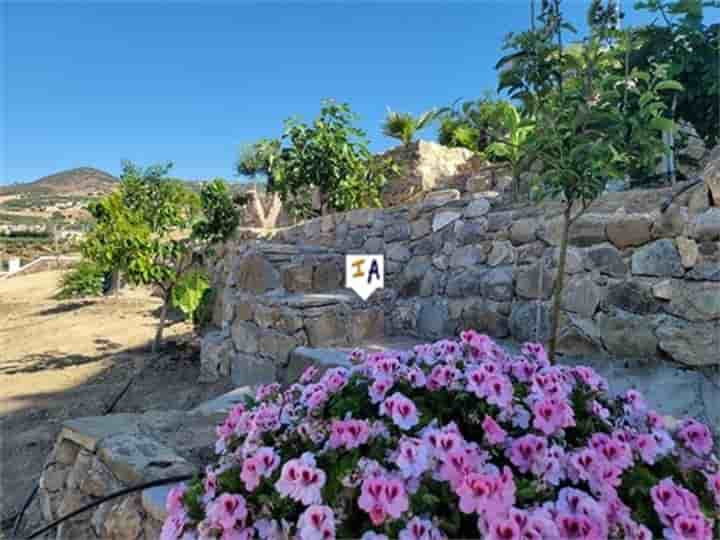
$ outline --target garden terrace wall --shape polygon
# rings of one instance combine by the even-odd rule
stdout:
[[[458,194],[413,206],[374,210],[370,209],[325,216],[289,228],[270,231],[241,230],[241,241],[226,245],[215,270],[219,293],[214,322],[225,330],[209,335],[204,345],[222,349],[223,375],[231,362],[247,363],[248,341],[251,353],[285,366],[293,346],[337,346],[336,336],[345,332],[343,346],[352,346],[360,336],[352,336],[353,315],[365,310],[364,318],[375,332],[382,326],[386,335],[411,335],[426,339],[449,336],[464,328],[474,328],[496,337],[543,341],[549,338],[551,296],[555,284],[562,223],[560,204],[517,207],[494,207],[493,200],[477,196],[460,199]],[[720,364],[720,208],[710,207],[704,186],[680,196],[663,214],[659,209],[672,190],[637,190],[603,195],[573,227],[567,264],[560,351],[577,354],[605,352],[618,357],[652,358],[661,355],[692,366]],[[291,295],[315,294],[318,287],[341,288],[343,255],[349,253],[385,254],[385,290],[372,296],[369,303],[336,299],[347,324],[326,335],[317,331],[314,344],[301,317],[294,319],[287,306],[277,302],[268,318],[267,304]],[[293,336],[276,356],[272,340],[259,353],[255,342],[274,333]],[[314,251],[314,256],[334,261],[333,271],[308,269],[307,257]],[[295,321],[289,333],[279,321],[283,316]],[[254,332],[232,332],[240,321]],[[326,312],[325,328],[335,316]]]

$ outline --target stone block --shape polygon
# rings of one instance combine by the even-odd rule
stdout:
[[[516,254],[515,249],[510,241],[500,240],[492,242],[492,247],[490,252],[487,256],[487,264],[490,266],[511,265],[515,263],[516,259]]]
[[[394,261],[405,262],[409,260],[411,256],[410,251],[406,245],[400,242],[395,242],[387,245],[385,252],[385,256],[390,260]]]
[[[538,229],[541,227],[538,221],[534,219],[521,219],[514,222],[510,228],[510,239],[513,245],[517,245],[526,244],[535,241]]]
[[[614,277],[624,277],[627,272],[627,266],[620,252],[612,244],[605,243],[587,248],[585,252],[585,267],[589,270],[596,270],[602,274]]]
[[[665,212],[659,214],[654,220],[652,227],[652,232],[653,238],[672,238],[683,234],[689,221],[689,217],[687,208],[673,203]]]
[[[377,307],[358,311],[353,311],[351,315],[352,343],[358,343],[368,338],[382,336],[384,333],[384,312]]]
[[[123,487],[121,483],[116,479],[110,470],[99,458],[95,457],[92,461],[91,465],[87,471],[86,475],[80,479],[79,487],[82,492],[95,497],[102,497]]]
[[[143,532],[143,515],[140,509],[139,496],[135,494],[113,504],[107,516],[105,523],[105,533],[102,537],[110,540],[138,540]]]
[[[257,253],[252,253],[241,258],[239,262],[233,271],[237,285],[240,290],[245,290],[256,294],[260,294],[282,286],[282,280],[280,274],[270,262],[263,256]]]
[[[720,333],[715,325],[710,323],[700,324],[689,324],[688,322],[673,318],[669,318],[657,328],[657,334],[660,348],[676,361],[693,367],[714,366],[720,365]]]
[[[483,219],[478,221],[467,221],[463,222],[461,227],[459,227],[455,235],[458,245],[476,244],[479,242],[484,240],[487,236],[488,224],[487,220]]]
[[[486,256],[483,250],[477,246],[473,245],[465,245],[467,246],[458,247],[453,253],[449,261],[449,266],[452,268],[468,268],[483,263],[485,260]]]
[[[543,302],[514,302],[512,308],[509,321],[510,334],[513,338],[521,342],[535,341],[546,342],[549,340],[551,328],[551,319],[549,306]]]
[[[636,275],[654,276],[661,277],[681,277],[684,272],[681,261],[681,258],[673,241],[669,239],[660,239],[635,251],[632,256],[632,273]]]
[[[587,275],[577,275],[568,280],[564,288],[562,302],[563,309],[577,314],[586,319],[591,319],[600,303],[602,296],[602,291],[595,283],[591,277]]]
[[[238,353],[234,359],[231,368],[231,379],[234,384],[240,386],[249,386],[261,384],[266,384],[274,382],[276,378],[277,370],[275,363],[271,360],[254,354],[250,354]]]
[[[481,286],[481,293],[485,298],[501,302],[507,302],[512,300],[513,296],[513,272],[512,267],[503,266],[494,268],[486,272],[482,275]]]
[[[608,311],[618,308],[626,312],[633,313],[639,315],[649,315],[659,313],[662,308],[661,303],[657,301],[652,289],[650,285],[641,282],[637,280],[627,280],[611,284],[608,288],[603,303],[604,308]]]
[[[316,316],[305,318],[305,326],[310,346],[315,347],[341,346],[349,344],[350,330],[346,313],[335,309],[329,310],[326,309]]]
[[[700,241],[712,241],[720,239],[720,208],[710,208],[704,212],[695,216],[689,225],[690,236]]]
[[[461,216],[460,212],[448,211],[440,211],[434,215],[432,223],[432,231],[435,232],[440,230],[458,220]]]
[[[235,353],[234,347],[229,337],[220,332],[210,332],[202,338],[201,344],[200,365],[200,382],[210,382],[219,380],[219,378],[229,376],[230,372],[230,366]]]
[[[479,198],[473,200],[468,204],[463,212],[463,216],[470,219],[482,217],[487,215],[491,207],[490,203],[487,199],[483,198]]]
[[[675,280],[672,283],[672,290],[670,303],[664,306],[666,311],[683,319],[696,322],[720,320],[720,282],[694,282]]]
[[[652,239],[651,229],[652,223],[648,216],[635,214],[615,214],[607,224],[606,229],[607,236],[610,242],[616,247],[620,249],[624,249],[630,247],[643,245]]]
[[[130,485],[182,474],[191,474],[197,470],[193,465],[175,453],[175,451],[146,435],[138,433],[117,433],[103,439],[98,446],[97,455],[120,482]]]
[[[681,264],[685,269],[689,269],[695,266],[699,256],[699,250],[698,245],[694,240],[684,237],[677,237],[676,242],[677,248],[681,258]]]
[[[420,308],[417,323],[417,331],[423,338],[434,339],[445,337],[454,333],[455,328],[449,318],[448,308],[446,304],[438,299],[428,299],[420,302]]]
[[[302,292],[310,290],[312,286],[313,270],[312,266],[305,264],[297,264],[285,268],[283,272],[283,284],[285,289],[289,292]]]
[[[315,291],[327,291],[339,289],[343,286],[344,280],[344,276],[340,260],[323,260],[314,266],[312,282],[312,289]],[[379,253],[383,250],[379,249],[372,253]]]
[[[231,327],[231,332],[232,340],[237,351],[250,354],[258,352],[258,347],[260,328],[251,322],[247,322],[240,320],[236,320]]]
[[[288,360],[290,352],[299,345],[295,338],[282,333],[271,330],[264,330],[260,335],[258,349],[261,354],[271,358],[279,365],[285,365]]]
[[[658,341],[653,331],[652,321],[645,317],[634,315],[620,310],[616,310],[610,314],[602,312],[598,315],[596,320],[602,341],[605,347],[611,354],[621,358],[652,358],[656,356],[658,347]]]
[[[519,297],[530,299],[547,299],[552,295],[555,279],[555,271],[546,267],[544,263],[540,262],[533,265],[522,267],[517,270],[515,289]]]
[[[473,329],[497,338],[503,338],[508,336],[510,332],[508,317],[501,314],[496,303],[488,300],[474,301],[465,306],[462,312],[461,320],[463,329]]]
[[[414,240],[425,236],[429,234],[432,230],[432,224],[430,218],[423,218],[410,222],[410,237]],[[386,236],[385,241],[389,242],[388,238]]]

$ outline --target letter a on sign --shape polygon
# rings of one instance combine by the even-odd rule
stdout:
[[[345,267],[345,281],[346,287],[356,292],[363,300],[367,300],[376,290],[384,287],[384,257],[381,255],[347,255]]]

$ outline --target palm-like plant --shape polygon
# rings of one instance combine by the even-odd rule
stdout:
[[[428,127],[438,116],[438,112],[434,109],[422,113],[417,117],[409,113],[399,112],[393,111],[388,108],[388,112],[382,127],[383,135],[400,140],[404,144],[408,144],[413,141],[417,133]]]

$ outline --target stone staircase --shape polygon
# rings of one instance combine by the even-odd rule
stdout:
[[[216,283],[225,284],[215,308],[214,321],[219,330],[207,334],[203,339],[201,356],[203,381],[229,375],[235,385],[251,385],[276,381],[290,381],[289,375],[294,350],[349,349],[379,341],[386,333],[385,314],[394,297],[391,290],[378,291],[368,302],[363,301],[354,293],[344,288],[344,254],[326,247],[257,242],[249,244],[231,258],[225,258],[223,266],[217,270]]]

